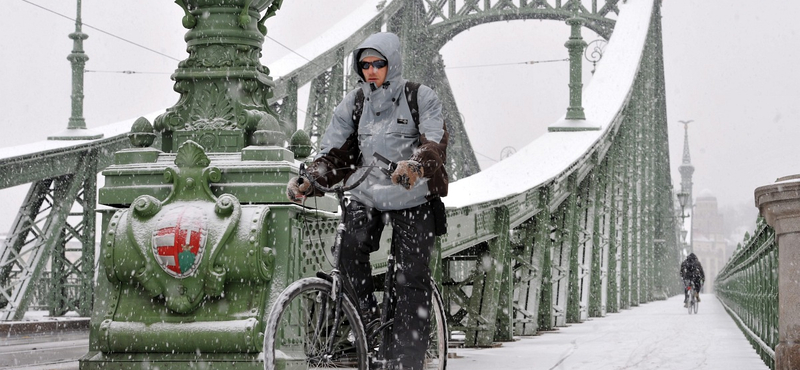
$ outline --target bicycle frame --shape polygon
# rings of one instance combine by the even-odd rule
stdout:
[[[329,275],[322,272],[318,272],[317,276],[326,279],[330,279],[332,287],[331,290],[331,296],[336,306],[334,320],[334,327],[338,327],[342,322],[342,306],[343,282],[339,268],[340,260],[340,254],[342,239],[348,215],[346,209],[344,193],[360,185],[366,178],[369,174],[369,170],[364,173],[359,179],[349,186],[346,187],[342,185],[331,187],[325,187],[320,184],[314,179],[310,177],[305,168],[305,164],[300,164],[299,174],[310,181],[315,188],[325,192],[330,192],[336,195],[342,215],[339,223],[337,227],[332,252],[332,269]],[[333,337],[329,337],[325,347],[329,352],[333,351]],[[367,167],[372,168],[375,162]]]
[[[306,172],[304,164],[300,164],[300,175],[308,179],[317,190],[336,194],[342,214],[340,221],[337,227],[332,252],[332,269],[329,274],[321,271],[317,273],[317,277],[331,282],[331,292],[330,296],[335,306],[335,310],[333,324],[335,328],[343,324],[344,314],[342,308],[345,294],[354,299],[357,304],[357,298],[354,289],[344,277],[340,269],[340,259],[343,235],[350,215],[346,211],[345,193],[361,184],[366,178],[373,167],[383,168],[375,165],[377,160],[368,166],[362,166],[370,168],[358,180],[346,187],[342,185],[331,187],[322,186]],[[384,360],[392,339],[391,330],[393,325],[395,310],[393,303],[396,299],[394,295],[395,283],[394,275],[396,270],[396,246],[392,244],[387,260],[387,269],[385,277],[381,316],[379,325],[373,329],[366,329],[369,323],[364,322],[365,314],[357,306],[357,311],[361,322],[361,326],[365,332],[368,346],[376,344],[375,337],[379,334],[383,334],[377,352],[374,357],[380,360]],[[324,347],[328,353],[333,353],[335,344],[333,337],[329,337]],[[446,332],[446,322],[444,317],[441,317],[439,325],[444,325]],[[441,297],[438,293],[433,296]],[[446,339],[443,340],[446,346]],[[365,330],[370,330],[369,334]],[[446,347],[444,352],[446,357]]]

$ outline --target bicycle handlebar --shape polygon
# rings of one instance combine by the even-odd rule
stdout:
[[[300,174],[299,181],[302,184],[303,179],[308,179],[311,183],[314,188],[320,191],[325,192],[343,193],[353,189],[360,185],[366,178],[369,174],[375,163],[373,163],[367,166],[362,166],[362,168],[367,168],[358,180],[348,186],[340,185],[336,185],[332,187],[327,187],[322,185],[318,183],[316,178],[312,178],[306,170],[305,163],[300,163],[299,174]]]

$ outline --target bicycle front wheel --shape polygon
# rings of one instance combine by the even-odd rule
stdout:
[[[266,324],[264,346],[264,361],[266,370],[272,370],[279,367],[278,363],[283,362],[287,367],[309,369],[323,369],[330,368],[367,370],[367,358],[368,352],[366,338],[356,307],[346,295],[342,296],[338,310],[337,303],[331,296],[331,282],[317,278],[306,278],[294,282],[283,291],[273,304]]]
[[[448,331],[443,301],[438,288],[434,285],[432,291],[432,298],[430,324],[430,338],[428,348],[426,352],[425,370],[445,370],[446,366],[449,333]]]

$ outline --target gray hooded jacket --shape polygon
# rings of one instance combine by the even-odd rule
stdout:
[[[322,185],[335,184],[341,180],[354,181],[369,168],[361,168],[354,172],[352,167],[373,163],[374,153],[378,153],[394,162],[411,159],[420,162],[423,167],[423,176],[410,190],[394,184],[381,170],[373,169],[363,183],[350,192],[353,197],[363,203],[381,210],[395,210],[413,207],[425,203],[429,198],[447,195],[447,174],[444,167],[448,135],[443,121],[441,104],[435,92],[427,86],[420,85],[417,96],[419,111],[419,125],[414,124],[404,89],[406,81],[402,76],[402,62],[399,37],[391,33],[378,33],[370,36],[353,51],[353,67],[357,75],[361,77],[358,88],[348,93],[335,109],[332,119],[321,141],[321,150],[309,170],[319,176]],[[383,86],[366,83],[357,64],[360,51],[366,48],[374,48],[386,57],[389,69]],[[358,89],[362,89],[365,100],[358,128],[354,121],[355,101]]]

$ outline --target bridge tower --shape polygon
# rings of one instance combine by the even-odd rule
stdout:
[[[682,163],[679,169],[681,176],[681,192],[687,194],[688,194],[686,208],[687,208],[686,213],[690,222],[688,235],[689,239],[687,242],[688,244],[688,253],[692,252],[692,241],[693,235],[692,231],[693,217],[693,186],[692,177],[695,169],[691,162],[688,133],[688,125],[694,120],[689,120],[685,121],[678,121],[684,125],[685,134],[683,150]]]

